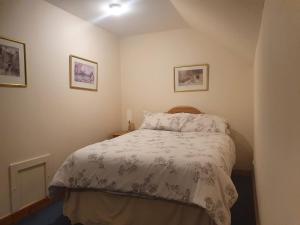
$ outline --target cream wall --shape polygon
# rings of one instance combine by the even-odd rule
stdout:
[[[38,0],[1,0],[0,5],[0,36],[4,36],[21,41],[26,43],[28,84],[28,88],[0,88],[0,181],[0,217],[10,212],[8,167],[10,163],[34,157],[51,152],[53,165],[50,176],[69,153],[81,147],[107,138],[112,131],[120,129],[121,120],[120,109],[119,41],[115,36],[59,9],[44,1]],[[98,92],[69,89],[68,65],[69,53],[97,61],[99,65],[99,88]]]
[[[228,119],[233,129],[233,134],[237,147],[237,154],[238,158],[237,167],[242,169],[249,168],[252,162],[253,126],[253,64],[236,55],[225,47],[196,31],[191,29],[183,29],[179,30],[148,34],[131,37],[121,40],[121,66],[122,88],[122,106],[123,128],[126,128],[126,109],[132,109],[135,124],[138,128],[142,120],[144,110],[155,111],[166,111],[172,107],[179,105],[190,105],[198,108],[204,112],[219,115]],[[208,63],[210,67],[209,91],[199,92],[174,93],[173,72],[173,66],[200,64],[202,63]]]
[[[300,220],[300,140],[299,136],[300,126],[300,71],[299,67],[300,53],[300,0],[266,0],[259,40],[256,53],[255,74],[255,150],[254,155],[259,208],[261,220],[261,225],[298,225]]]

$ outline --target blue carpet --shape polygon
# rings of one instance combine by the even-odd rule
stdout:
[[[66,217],[62,215],[63,211],[63,203],[60,201],[55,203],[35,214],[23,220],[17,224],[15,225],[71,225],[71,224],[67,217]]]
[[[237,191],[239,194],[238,200],[237,201],[231,210],[232,218],[232,225],[254,225],[256,224],[255,217],[255,211],[253,197],[252,178],[250,174],[248,175],[250,176],[242,175],[244,176],[238,175],[234,175],[232,176],[232,180],[236,187]]]

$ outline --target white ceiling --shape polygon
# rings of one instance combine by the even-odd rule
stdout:
[[[93,23],[111,32],[120,36],[127,36],[144,33],[161,31],[188,27],[187,23],[182,18],[169,0],[120,0],[118,1],[128,5],[129,11],[122,15],[117,17],[113,16],[108,16],[104,9],[113,0],[45,0],[50,3],[68,12]]]
[[[220,44],[242,57],[250,63],[253,63],[257,39],[260,26],[261,17],[264,4],[264,0],[45,0],[52,4],[65,10],[70,13],[96,24],[96,25],[122,37],[145,33],[155,32],[189,27],[197,30],[206,36],[213,39]],[[117,1],[129,5],[129,11],[118,17],[108,16],[104,9],[108,4]]]

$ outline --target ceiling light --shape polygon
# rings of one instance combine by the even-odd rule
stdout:
[[[122,4],[118,3],[112,3],[108,5],[108,11],[111,15],[118,16],[122,14],[126,11],[126,9]]]

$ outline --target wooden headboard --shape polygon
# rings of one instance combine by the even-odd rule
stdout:
[[[169,110],[167,113],[173,114],[176,113],[185,113],[198,114],[202,114],[200,113],[202,112],[197,109],[193,107],[187,106],[179,106],[175,107]]]

